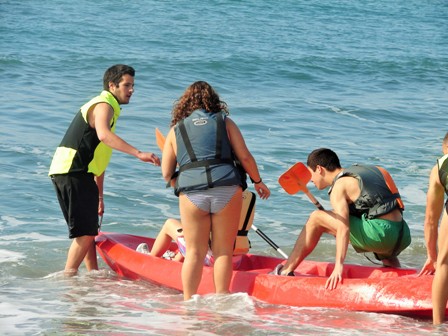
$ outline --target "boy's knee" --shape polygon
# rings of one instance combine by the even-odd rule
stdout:
[[[323,213],[323,212],[319,210],[314,210],[310,215],[308,220],[306,224],[310,226],[319,227],[321,227],[324,220]]]

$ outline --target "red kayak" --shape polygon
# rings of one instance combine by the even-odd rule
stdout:
[[[417,277],[418,271],[414,269],[400,269],[344,264],[344,281],[334,290],[325,290],[325,284],[334,267],[334,263],[307,261],[302,262],[295,271],[295,277],[277,276],[268,274],[284,259],[268,256],[246,254],[234,257],[234,269],[230,288],[232,292],[244,292],[267,303],[304,307],[342,308],[347,310],[397,314],[409,316],[432,318],[431,289],[433,276],[425,276]],[[147,243],[150,249],[155,240],[151,238],[117,233],[102,233],[96,238],[97,250],[109,267],[119,275],[134,280],[144,280],[182,291],[181,276],[182,263],[152,256],[134,251],[140,243]],[[204,266],[203,277],[197,294],[206,294],[214,292],[212,267]],[[171,250],[177,252],[177,244],[172,243]],[[445,314],[448,316],[448,307]]]

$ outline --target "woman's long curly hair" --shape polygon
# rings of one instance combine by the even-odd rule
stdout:
[[[171,127],[175,125],[180,121],[191,115],[192,112],[199,109],[203,109],[210,113],[217,113],[221,111],[228,115],[229,113],[228,108],[226,103],[220,100],[219,96],[207,82],[201,81],[197,81],[189,86],[181,97],[175,102],[172,113]]]

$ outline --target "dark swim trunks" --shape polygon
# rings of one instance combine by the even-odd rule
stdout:
[[[55,188],[59,203],[65,219],[67,223],[69,231],[69,238],[74,238],[87,235],[95,237],[98,233],[98,206],[99,198],[98,188],[95,182],[93,174],[85,173],[79,173],[77,174],[69,174],[55,175],[51,176],[52,181]]]

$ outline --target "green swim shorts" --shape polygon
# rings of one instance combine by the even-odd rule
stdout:
[[[386,259],[393,256],[398,256],[404,249],[410,245],[411,241],[410,231],[405,219],[401,222],[395,222],[383,219],[368,219],[365,215],[361,218],[350,216],[350,241],[356,252],[360,253],[367,252],[371,252],[375,253],[376,258],[380,260]],[[399,238],[402,225],[403,225],[402,236],[400,246],[395,250],[396,243]]]

